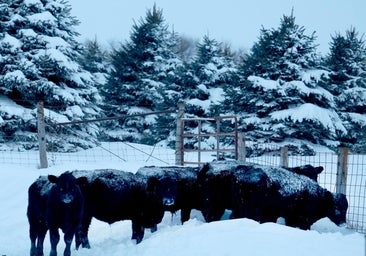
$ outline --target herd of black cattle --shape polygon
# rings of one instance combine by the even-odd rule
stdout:
[[[324,168],[307,165],[287,169],[240,163],[236,161],[215,161],[200,167],[144,167],[139,169],[136,174],[117,170],[102,170],[66,172],[57,177],[53,175],[39,177],[29,188],[27,216],[30,224],[31,256],[43,255],[43,244],[47,231],[49,231],[51,246],[50,256],[56,255],[56,248],[60,238],[59,229],[63,230],[65,245],[64,256],[72,255],[70,248],[74,236],[76,247],[90,248],[88,237],[88,229],[93,217],[97,219],[111,224],[117,221],[132,220],[132,238],[138,243],[142,241],[145,227],[155,231],[162,219],[165,211],[175,212],[181,209],[181,223],[188,221],[192,209],[200,210],[206,222],[220,220],[226,209],[231,211],[231,218],[248,218],[261,222],[276,222],[279,217],[284,218],[287,226],[309,229],[312,224],[322,218],[327,217],[337,225],[345,223],[348,204],[345,195],[330,192],[317,183],[317,176]]]

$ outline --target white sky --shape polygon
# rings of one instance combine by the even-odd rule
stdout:
[[[366,0],[257,0],[253,1],[233,0],[220,1],[216,0],[187,0],[183,1],[165,0],[102,0],[95,1],[87,0],[68,0],[73,9],[71,13],[82,22],[77,29],[82,35],[81,39],[92,39],[96,36],[101,43],[119,42],[129,38],[129,34],[134,20],[137,21],[146,14],[146,10],[153,7],[154,1],[159,8],[163,8],[163,15],[167,23],[177,32],[191,37],[200,39],[207,34],[218,41],[230,42],[234,48],[245,48],[249,49],[258,38],[261,27],[268,28],[277,28],[283,15],[289,15],[293,7],[297,25],[306,27],[305,33],[309,35],[316,30],[318,50],[323,53],[328,53],[330,37],[337,32],[343,33],[353,25],[361,35],[366,33]]]

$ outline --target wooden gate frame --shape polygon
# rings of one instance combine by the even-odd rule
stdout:
[[[235,159],[238,159],[238,122],[236,116],[217,116],[210,118],[181,118],[181,132],[182,144],[181,148],[182,152],[182,165],[188,164],[192,164],[199,165],[205,163],[201,161],[201,152],[216,152],[216,157],[218,161],[221,152],[233,152],[235,156]],[[216,137],[217,142],[216,143],[216,149],[201,149],[201,137]],[[233,119],[235,124],[233,132],[220,132],[220,121],[225,119]],[[216,133],[201,133],[202,125],[202,121],[216,121]],[[224,137],[226,136],[230,136],[234,137],[234,148],[224,149],[220,148],[220,144],[219,141],[220,137]],[[186,121],[194,122],[198,122],[198,134],[190,133],[188,134],[184,133],[185,123]],[[198,149],[186,149],[184,146],[184,138],[191,138],[196,136],[198,139]],[[186,161],[184,159],[184,152],[198,152],[198,162]]]

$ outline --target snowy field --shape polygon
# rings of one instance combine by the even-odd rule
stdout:
[[[366,255],[365,242],[365,236],[345,227],[338,227],[327,219],[323,219],[314,224],[309,232],[273,223],[259,224],[249,219],[226,220],[210,223],[204,223],[201,213],[194,211],[189,222],[179,225],[179,213],[173,216],[167,212],[162,222],[158,226],[158,232],[152,233],[147,230],[143,241],[137,245],[131,239],[131,221],[123,221],[109,225],[105,223],[93,220],[89,235],[92,248],[76,251],[73,246],[72,255],[76,256],[153,255],[259,255],[283,256],[302,255],[322,256],[326,255],[339,256],[349,255],[356,256]],[[0,181],[0,200],[1,204],[0,219],[0,256],[20,256],[29,255],[30,243],[28,236],[28,224],[26,216],[27,198],[27,190],[30,184],[40,175],[59,174],[67,170],[85,170],[101,168],[112,168],[135,172],[139,167],[149,165],[164,165],[174,163],[171,152],[150,148],[151,154],[142,153],[137,149],[133,155],[108,156],[100,152],[94,152],[96,160],[88,163],[84,161],[80,153],[64,155],[49,155],[50,168],[44,169],[37,169],[37,163],[28,163],[33,159],[37,159],[37,155],[26,158],[19,158],[18,162],[6,163],[0,159],[1,176]],[[45,242],[45,255],[49,254],[50,244],[47,236]],[[61,239],[58,248],[59,255],[62,255],[64,244]],[[0,152],[1,158],[6,159],[6,153]],[[10,159],[15,154],[9,154]],[[157,157],[157,153],[162,154]]]

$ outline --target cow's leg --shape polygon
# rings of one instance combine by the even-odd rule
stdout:
[[[41,227],[39,227],[38,237],[37,244],[37,250],[38,256],[42,256],[44,255],[43,252],[43,247],[44,241],[47,231],[47,227],[45,225],[41,225]]]
[[[93,217],[84,215],[82,221],[81,225],[77,230],[75,234],[75,240],[76,248],[77,250],[80,246],[81,244],[82,248],[86,248],[91,249],[88,237],[88,231],[92,218]]]
[[[30,224],[29,234],[31,242],[30,256],[38,256],[37,250],[36,243],[38,236],[38,230],[35,226],[34,224]]]
[[[216,221],[220,220],[223,215],[225,211],[225,208],[223,207],[215,207],[217,208],[208,209],[204,209],[202,212],[203,215],[206,222],[209,222]]]
[[[65,245],[64,256],[71,256],[71,245],[75,232],[75,230],[70,230],[72,231],[67,231],[64,236],[64,240],[66,247]]]
[[[57,256],[57,245],[60,239],[60,237],[59,233],[58,228],[51,228],[49,229],[50,239],[51,247],[50,256]]]
[[[182,208],[181,211],[181,222],[182,224],[190,219],[190,217],[191,209],[187,208]]]
[[[157,231],[157,224],[153,225],[150,229],[151,233],[153,233]]]
[[[137,222],[133,220],[132,223],[132,238],[130,239],[135,239],[137,244],[141,242],[144,236],[144,227]]]
[[[31,243],[30,255],[33,256],[43,256],[43,245],[45,237],[47,230],[46,226],[41,223],[36,223],[38,224],[33,223],[30,225],[30,229],[29,231]]]

